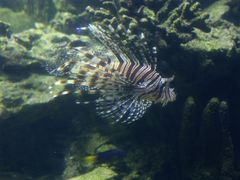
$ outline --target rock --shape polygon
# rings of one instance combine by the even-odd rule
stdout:
[[[93,132],[91,133],[86,134],[82,137],[80,137],[78,141],[72,143],[67,154],[66,153],[65,162],[65,166],[66,166],[63,173],[63,177],[66,179],[70,177],[76,176],[77,174],[82,173],[86,171],[86,169],[91,169],[94,164],[96,162],[93,162],[93,164],[88,164],[84,159],[86,156],[91,155],[96,155],[96,153],[105,151],[116,147],[112,145],[107,143],[109,139],[99,133],[95,133]],[[83,131],[83,128],[79,128],[79,131]]]
[[[24,107],[37,104],[49,102],[52,98],[52,95],[49,93],[48,86],[56,81],[54,77],[33,74],[27,78],[25,76],[23,72],[22,76],[19,71],[17,76],[16,74],[15,80],[12,79],[14,79],[14,75],[13,74],[10,80],[6,77],[2,77],[0,81],[0,98],[1,116],[0,114],[2,120],[8,118],[14,114],[19,112],[19,111],[23,110]]]
[[[87,179],[92,180],[109,179],[114,178],[117,174],[117,173],[110,169],[106,167],[99,167],[97,168],[96,168],[90,172],[83,175],[82,175],[75,177],[67,179],[69,180],[85,180]]]
[[[4,76],[1,76],[0,86],[1,102],[0,104],[1,108],[1,118],[4,119],[24,109],[24,107],[37,104],[46,103],[53,99],[53,94],[59,92],[63,87],[59,86],[54,88],[49,93],[49,87],[53,85],[57,78],[39,73],[45,68],[41,69],[40,65],[44,65],[46,69],[51,65],[52,69],[57,61],[62,61],[67,58],[65,50],[68,46],[74,46],[74,44],[83,45],[89,41],[88,37],[81,36],[81,42],[78,35],[68,35],[58,32],[53,29],[38,25],[39,29],[30,29],[21,33],[13,34],[11,39],[4,37],[0,37],[0,54],[5,60],[0,62],[3,69]],[[80,52],[79,57],[85,57]]]
[[[36,20],[43,22],[49,22],[54,16],[56,12],[56,10],[54,4],[52,0],[43,0],[39,1],[31,0],[27,0],[27,2],[24,8],[24,10],[28,15],[32,17]]]
[[[73,14],[69,12],[60,12],[56,13],[55,17],[50,23],[52,27],[58,31],[66,33],[76,33],[76,28],[79,26],[78,21],[78,16]]]
[[[10,26],[9,24],[4,22],[0,21],[0,36],[5,36],[9,38],[10,38],[11,35]]]
[[[55,7],[58,12],[72,12],[76,11],[76,6],[75,8],[73,4],[71,4],[71,1],[67,0],[54,0],[53,2]]]
[[[0,104],[0,121],[4,120],[5,119],[9,118],[9,114],[6,108],[3,104]],[[1,101],[3,98],[1,94],[0,99]]]
[[[2,7],[8,8],[13,10],[16,11],[20,11],[24,8],[24,4],[28,3],[27,2],[27,0],[1,0],[0,5]]]
[[[17,12],[15,12],[7,8],[0,8],[0,13],[1,15],[0,20],[6,22],[11,26],[11,30],[13,33],[20,32],[24,30],[28,29],[34,26],[34,20],[30,17],[23,11]]]
[[[20,64],[24,62],[25,61],[20,61],[24,59],[23,57],[27,54],[27,48],[18,43],[12,38],[10,39],[6,37],[0,37],[0,53],[1,55],[5,60],[4,64]]]

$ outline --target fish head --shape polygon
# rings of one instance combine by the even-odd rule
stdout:
[[[157,100],[154,102],[156,103],[160,102],[164,107],[168,102],[172,102],[176,100],[176,94],[174,90],[175,89],[170,87],[170,82],[174,80],[174,76],[173,76],[169,78],[164,78],[162,82],[161,80],[159,83],[159,92]]]

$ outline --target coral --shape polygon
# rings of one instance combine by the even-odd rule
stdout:
[[[240,17],[240,1],[238,0],[226,0],[227,5],[229,6],[229,10],[227,14],[226,13],[225,18],[229,20],[229,21],[235,23],[233,24],[239,25],[240,23],[239,19]]]
[[[231,55],[235,47],[235,40],[239,31],[233,27],[230,27],[226,26],[226,27],[219,29],[221,28],[212,28],[211,33],[207,33],[197,30],[195,30],[197,37],[194,39],[188,42],[189,43],[182,44],[182,47],[188,51],[199,52],[197,53],[217,54],[223,54],[228,56],[232,56]]]
[[[228,0],[221,0],[217,1],[213,3],[204,10],[206,12],[209,14],[209,19],[210,23],[216,23],[217,21],[221,21],[224,16],[229,12],[229,6],[227,4]]]
[[[135,36],[139,34],[139,32],[144,32],[147,37],[146,39],[150,42],[157,38],[158,39],[163,39],[168,40],[168,44],[173,44],[187,42],[192,39],[193,39],[194,35],[193,29],[199,28],[205,31],[209,30],[205,22],[208,17],[207,13],[204,13],[201,9],[199,3],[191,1],[185,1],[181,3],[170,0],[164,2],[143,2],[134,4],[134,2],[128,4],[127,1],[103,1],[101,8],[96,8],[89,6],[86,9],[87,15],[93,21],[106,25],[111,25],[115,33],[119,33],[124,42],[124,40],[132,41],[136,41],[137,39]],[[163,37],[163,32],[165,32],[165,37]],[[162,42],[159,42],[159,43],[161,47]],[[158,36],[162,33],[161,37]],[[128,10],[130,7],[131,11]],[[158,45],[158,41],[156,44]]]
[[[206,7],[205,12],[209,14],[209,18],[207,22],[211,28],[211,31],[207,33],[202,31],[198,29],[195,29],[194,31],[196,35],[196,38],[186,43],[182,44],[182,47],[187,50],[203,54],[215,55],[218,54],[231,57],[237,49],[236,45],[239,40],[238,41],[239,37],[238,35],[239,33],[239,29],[231,23],[227,21],[222,19],[225,14],[229,11],[229,7],[226,5],[227,1],[223,0],[219,1],[217,1],[207,8]]]
[[[183,114],[182,123],[179,142],[180,148],[180,159],[182,170],[182,175],[184,179],[188,178],[193,179],[219,179],[220,177],[229,178],[233,175],[234,170],[233,165],[233,146],[230,133],[229,125],[228,110],[228,104],[224,101],[220,101],[216,98],[211,98],[207,105],[205,107],[202,113],[202,118],[197,117],[196,105],[193,98],[189,97],[186,101]],[[199,128],[199,123],[201,125]]]
[[[229,109],[227,102],[223,101],[222,101],[219,106],[219,113],[220,119],[222,126],[222,134],[223,140],[222,138],[223,150],[223,154],[221,172],[221,177],[223,177],[223,179],[231,179],[231,177],[237,177],[237,173],[234,168],[234,148],[231,135],[230,128]]]
[[[219,115],[219,111],[220,101],[216,98],[211,98],[209,102],[206,106],[203,111],[203,119],[202,126],[200,129],[200,137],[201,135],[200,144],[200,150],[201,154],[200,155],[203,159],[203,167],[206,174],[207,171],[208,176],[211,176],[217,178],[215,179],[219,179],[220,174],[219,173],[222,161],[222,155],[223,147],[222,140],[223,136],[222,131],[222,126],[221,121]]]
[[[129,5],[126,1],[103,1],[102,7],[97,7],[87,6],[86,11],[74,19],[80,22],[94,21],[103,25],[111,25],[115,34],[119,34],[124,44],[134,41],[137,44],[141,44],[137,36],[140,32],[144,32],[147,41],[156,45],[159,51],[167,46],[175,46],[179,44],[187,51],[210,55],[215,54],[223,54],[231,57],[235,51],[238,51],[237,46],[239,30],[229,22],[221,20],[222,18],[229,10],[227,3],[228,1],[224,0],[213,2],[203,10],[198,2],[190,0],[181,3],[171,0],[163,2],[143,2]]]
[[[180,155],[181,169],[182,173],[185,177],[187,175],[191,172],[192,164],[193,160],[194,162],[196,148],[197,130],[197,124],[198,126],[197,119],[197,115],[196,104],[193,97],[188,97],[186,100],[185,105],[183,111],[181,126],[181,129],[179,137],[179,147]]]
[[[200,4],[197,2],[188,1],[184,1],[183,3],[179,5],[180,6],[170,11],[163,11],[163,9],[160,9],[157,14],[158,18],[158,20],[160,23],[159,27],[163,29],[167,32],[169,36],[176,37],[180,39],[181,43],[184,43],[194,38],[195,33],[192,31],[195,29],[200,29],[204,31],[209,31],[209,29],[206,24],[204,20],[208,19],[208,14],[203,12],[200,7]],[[165,15],[165,19],[161,16]]]

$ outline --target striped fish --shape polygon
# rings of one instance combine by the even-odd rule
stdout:
[[[107,51],[102,50],[99,52],[86,52],[85,56],[86,56],[88,60],[77,60],[77,58],[65,62],[55,69],[50,72],[55,73],[60,73],[68,80],[61,80],[55,83],[55,85],[65,85],[66,90],[54,96],[64,95],[73,92],[79,95],[93,94],[97,97],[94,101],[96,104],[96,108],[97,114],[104,118],[112,120],[114,122],[131,123],[141,118],[149,107],[154,103],[160,103],[164,105],[175,100],[176,96],[174,92],[174,89],[169,87],[170,82],[174,79],[174,77],[164,78],[156,71],[156,62],[148,62],[146,57],[144,56],[141,62],[129,49],[125,48],[115,41],[116,38],[111,36],[108,32],[104,30],[99,26],[89,25],[88,28],[93,36],[100,42]],[[73,48],[75,49],[68,53],[76,55],[84,52],[84,48]],[[68,89],[72,84],[73,89]]]

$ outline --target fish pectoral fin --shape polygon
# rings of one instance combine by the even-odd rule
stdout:
[[[108,119],[114,123],[131,123],[139,119],[143,116],[146,111],[147,108],[152,104],[150,101],[140,100],[139,101],[138,97],[132,96],[124,96],[117,99],[112,99],[111,101],[111,97],[107,98],[108,97],[100,98],[98,99],[96,105],[97,113],[102,117]]]

